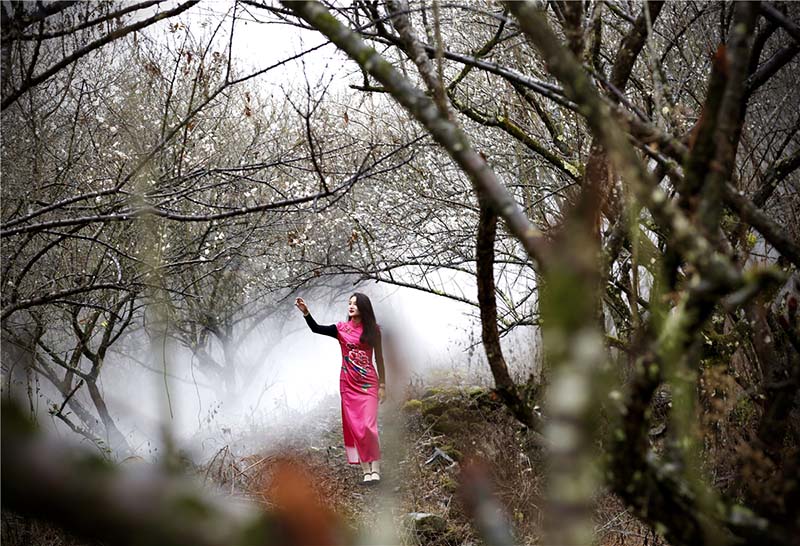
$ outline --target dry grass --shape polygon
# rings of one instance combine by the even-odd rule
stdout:
[[[634,516],[630,512],[620,501],[616,496],[606,493],[598,499],[595,515],[596,523],[595,532],[598,546],[665,546],[666,544],[661,537]]]
[[[426,454],[438,447],[467,463],[477,461],[488,470],[495,494],[513,528],[516,544],[542,545],[546,461],[540,449],[535,447],[525,432],[501,405],[491,392],[483,389],[461,391],[432,389],[420,395],[419,403],[409,402],[409,435],[415,439],[416,453],[407,474],[410,498],[420,503],[420,508],[436,510],[437,504],[446,508],[439,511],[463,537],[479,543],[470,517],[463,505],[459,493],[459,468],[430,467],[423,465]],[[630,513],[614,495],[601,492],[598,496],[595,516],[597,543],[603,545],[629,545],[656,546],[665,544],[660,538]],[[426,494],[424,483],[434,483]]]
[[[89,542],[73,537],[62,529],[49,523],[33,519],[4,510],[2,510],[2,530],[0,534],[0,542],[5,546],[101,546],[100,542]]]
[[[485,468],[492,482],[495,495],[512,525],[516,544],[542,545],[545,462],[540,452],[490,391],[482,388],[460,389],[449,388],[433,389],[420,386],[407,393],[410,398],[402,411],[403,438],[397,453],[387,454],[380,488],[359,485],[360,467],[346,464],[342,445],[338,401],[328,401],[271,448],[246,456],[238,456],[225,446],[205,466],[191,470],[202,480],[236,500],[255,502],[271,510],[317,514],[311,521],[332,521],[331,526],[344,529],[346,543],[380,536],[379,521],[382,513],[389,513],[400,543],[411,546],[450,546],[481,543],[460,492],[461,468],[471,462]],[[602,493],[598,496],[596,516],[597,542],[603,545],[663,545],[659,538],[635,519],[614,496]],[[11,515],[3,514],[3,544],[79,545],[58,531],[31,521],[6,521]],[[427,531],[409,524],[409,513],[430,513],[443,518],[442,527]],[[457,462],[440,461],[425,464],[437,447]],[[301,533],[314,526],[308,522],[297,521]],[[314,507],[306,510],[292,510],[295,505]]]

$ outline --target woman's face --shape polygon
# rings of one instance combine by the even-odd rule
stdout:
[[[360,317],[359,310],[357,306],[357,301],[355,296],[350,298],[348,306],[348,316],[351,318]]]

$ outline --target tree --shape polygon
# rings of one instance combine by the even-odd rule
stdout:
[[[365,37],[400,46],[415,63],[432,99],[427,98],[351,31],[347,30],[315,2],[286,2],[287,6],[339,46],[420,122],[472,180],[476,190],[502,216],[541,271],[548,296],[540,309],[549,322],[544,332],[555,368],[554,430],[573,439],[555,452],[551,492],[558,502],[553,513],[566,531],[561,540],[578,543],[586,540],[590,521],[584,507],[594,488],[589,438],[595,407],[603,398],[601,388],[592,389],[591,377],[601,378],[605,360],[597,320],[601,312],[600,218],[607,216],[610,228],[629,230],[634,269],[641,239],[667,246],[679,259],[663,262],[666,274],[657,271],[649,288],[651,319],[636,328],[636,335],[651,339],[646,351],[621,407],[617,441],[610,453],[611,485],[645,519],[665,525],[668,540],[678,543],[698,543],[725,527],[748,540],[783,542],[792,534],[781,522],[766,530],[757,518],[739,519],[737,510],[728,506],[721,511],[706,503],[707,493],[694,469],[687,471],[689,494],[678,477],[664,475],[663,463],[647,458],[647,409],[656,386],[665,378],[677,384],[681,401],[690,408],[696,393],[694,380],[681,383],[679,370],[691,371],[702,365],[699,333],[727,295],[737,302],[733,310],[719,309],[724,313],[734,313],[755,295],[775,285],[776,272],[753,270],[748,281],[735,261],[722,219],[721,197],[737,194],[732,176],[748,95],[756,90],[745,86],[760,65],[751,45],[758,7],[738,3],[729,21],[733,29],[722,54],[727,79],[720,93],[713,75],[695,133],[689,146],[653,127],[678,104],[657,105],[651,121],[616,84],[623,86],[662,5],[649,3],[622,42],[609,83],[600,71],[583,68],[583,15],[576,5],[556,4],[554,9],[571,48],[563,46],[543,14],[530,4],[507,4],[519,23],[519,30],[539,51],[563,88],[527,81],[526,91],[555,93],[562,106],[582,115],[596,142],[590,150],[580,191],[565,213],[564,225],[555,236],[572,256],[557,253],[523,215],[502,184],[453,121],[444,98],[443,69],[435,72],[424,47],[409,29],[406,7],[389,5],[399,37],[390,35],[374,5],[355,6],[346,16],[363,7],[376,32],[356,26]],[[777,224],[755,224],[766,241],[797,267],[796,246],[776,235]],[[668,173],[685,206],[677,207],[658,184]],[[641,136],[641,124],[669,145],[665,156]],[[651,77],[656,85],[653,100],[670,101],[660,73],[658,65]],[[677,305],[671,310],[661,302],[665,281],[678,289]],[[679,439],[690,438],[685,419],[694,410],[675,411]],[[652,174],[629,143],[629,138],[658,163]],[[727,198],[733,213],[755,204]],[[427,49],[440,60],[445,57],[441,42]],[[484,324],[484,338],[490,358],[495,345]],[[698,453],[691,448],[679,453],[678,460],[689,461]],[[610,184],[619,176],[622,191],[614,198]],[[633,316],[639,315],[637,287],[632,300]],[[694,280],[677,285],[669,279],[684,275]],[[652,222],[648,233],[640,234],[640,222]],[[799,385],[792,378],[789,397],[793,399]],[[493,369],[499,388],[508,383],[499,374]],[[616,262],[618,249],[611,248],[605,252]],[[632,484],[628,478],[631,467],[639,469]],[[779,455],[775,464],[783,468],[789,462]],[[714,522],[710,530],[697,514]],[[512,126],[495,119],[511,135]],[[700,184],[691,181],[693,176],[703,176]],[[567,302],[569,313],[557,310]],[[781,57],[788,63],[794,54]],[[773,7],[766,12],[777,18]]]
[[[83,270],[60,279],[60,288],[38,298],[41,265],[71,248],[60,239],[41,239],[54,229],[85,232],[113,225],[136,225],[147,245],[144,271],[133,266],[124,290],[159,295],[165,333],[170,319],[182,315],[176,334],[200,348],[216,335],[223,354],[254,294],[273,294],[348,274],[418,288],[470,302],[480,312],[484,346],[499,396],[549,455],[550,537],[554,543],[583,544],[591,540],[593,494],[607,486],[672,544],[739,543],[787,544],[798,534],[796,466],[800,356],[797,329],[798,206],[797,59],[800,43],[796,6],[753,3],[572,2],[481,4],[358,2],[351,5],[241,0],[232,12],[253,14],[322,34],[352,59],[354,97],[317,92],[309,82],[301,93],[284,93],[297,124],[286,122],[268,145],[259,129],[230,120],[238,104],[246,113],[258,96],[226,61],[215,62],[211,47],[190,50],[209,70],[189,69],[185,79],[165,76],[191,64],[185,49],[173,50],[172,65],[156,54],[151,84],[165,121],[149,120],[146,127],[160,129],[126,172],[119,187],[3,203],[3,240],[15,242],[6,278],[31,279],[24,295],[3,301],[6,320],[79,293],[112,290],[113,267],[82,285]],[[537,326],[547,351],[546,424],[533,412],[527,390],[509,375],[499,338],[503,332],[521,325]],[[663,451],[651,443],[654,405],[662,392],[672,403]],[[70,208],[107,192],[111,209],[78,217]],[[477,298],[437,278],[443,268],[469,278]],[[736,399],[753,411],[745,424],[719,408],[719,401]],[[244,131],[250,146],[216,149],[214,138]],[[718,487],[707,469],[726,463],[738,479]],[[737,454],[723,447],[721,437],[748,448]],[[16,176],[15,187],[23,189],[36,173]],[[37,119],[35,107],[19,118],[19,123]],[[10,141],[8,149],[23,149],[25,138]]]
[[[90,42],[98,31],[92,6],[79,4],[53,13],[41,25],[49,40],[74,42],[82,53],[40,85],[14,83],[12,73],[5,82],[26,100],[11,99],[3,114],[4,198],[2,204],[3,281],[2,308],[4,335],[33,351],[38,370],[55,386],[63,399],[51,401],[59,418],[66,419],[63,407],[70,407],[79,421],[69,425],[95,439],[114,437],[114,446],[125,445],[97,384],[109,346],[121,338],[122,330],[103,338],[103,324],[136,330],[149,323],[152,341],[181,331],[188,346],[202,351],[212,330],[225,337],[228,357],[236,324],[258,306],[263,295],[275,294],[298,273],[274,258],[293,246],[304,210],[326,210],[361,182],[394,165],[404,142],[380,152],[355,140],[321,146],[310,135],[308,125],[296,125],[294,117],[249,83],[256,77],[270,72],[285,61],[242,75],[230,61],[230,37],[222,32],[224,20],[198,35],[182,22],[173,23],[161,33],[112,37],[117,50]],[[27,35],[4,34],[4,50],[11,55],[29,56]],[[222,375],[228,398],[236,394],[236,371],[232,360]],[[209,317],[235,317],[225,328],[209,328]],[[249,263],[239,282],[231,284],[232,266]],[[224,286],[226,300],[214,302],[215,286]],[[86,343],[98,335],[102,348],[90,349]],[[320,171],[337,154],[348,158]],[[86,19],[89,31],[69,21]],[[235,30],[236,12],[234,8],[230,29]]]

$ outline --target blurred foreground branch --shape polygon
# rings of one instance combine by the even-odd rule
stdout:
[[[276,517],[250,510],[236,510],[220,501],[212,499],[189,480],[169,473],[163,467],[149,466],[133,469],[117,468],[95,453],[69,445],[34,428],[17,406],[4,401],[2,409],[2,494],[4,508],[47,519],[85,537],[113,540],[113,544],[218,546],[284,544]]]

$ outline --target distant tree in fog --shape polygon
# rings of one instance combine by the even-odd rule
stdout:
[[[234,7],[211,27],[198,30],[178,21],[147,33],[118,31],[128,17],[136,25],[135,5],[145,9],[153,4],[77,4],[36,8],[31,13],[19,5],[4,5],[16,19],[3,35],[3,62],[52,75],[30,80],[12,70],[4,71],[2,243],[2,313],[4,338],[32,352],[37,365],[18,378],[30,385],[40,378],[55,388],[61,398],[49,401],[51,413],[89,437],[125,447],[98,384],[109,347],[127,332],[146,326],[153,344],[162,336],[174,336],[199,355],[208,375],[227,397],[236,396],[236,375],[249,376],[263,357],[236,361],[234,346],[270,313],[266,298],[276,299],[314,268],[302,260],[309,216],[329,210],[355,187],[404,160],[404,142],[379,149],[357,138],[326,139],[314,135],[309,120],[253,85],[257,77],[269,74],[287,59],[251,73],[239,73],[230,58],[230,33],[235,33],[238,14]],[[211,338],[221,342],[222,366],[215,367]],[[285,95],[311,96],[286,86]],[[77,54],[60,58],[72,46]],[[3,360],[6,371],[16,365]]]

